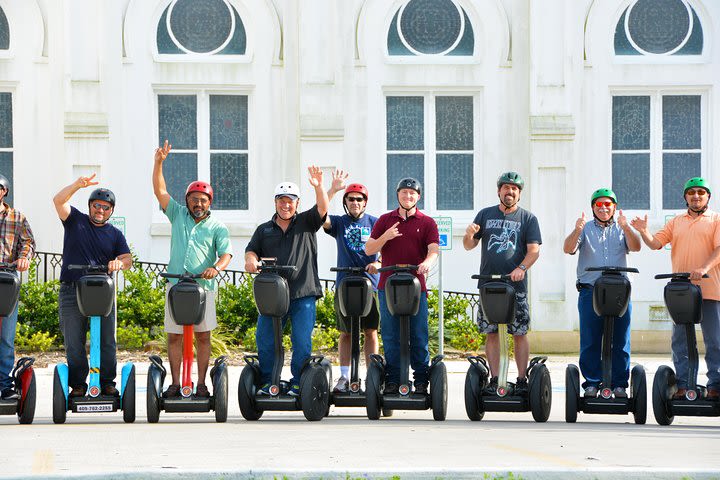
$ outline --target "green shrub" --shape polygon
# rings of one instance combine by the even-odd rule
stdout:
[[[312,337],[312,349],[314,352],[319,351],[323,352],[324,351],[335,350],[337,347],[340,333],[336,328],[332,327],[325,328],[315,327]]]
[[[19,352],[45,352],[54,348],[56,348],[57,337],[45,332],[32,332],[30,326],[23,324],[18,324],[17,327],[15,341],[15,349]]]
[[[151,334],[151,330],[138,325],[128,324],[128,319],[119,319],[117,323],[116,337],[117,347],[119,349],[132,350],[139,350],[144,348],[146,344],[156,338]]]
[[[59,326],[58,301],[59,281],[55,280],[44,282],[36,281],[37,261],[33,260],[31,264],[26,281],[21,285],[18,314],[18,323],[28,327],[29,335],[40,332],[47,332],[49,337],[62,338]]]
[[[218,293],[216,299],[216,305],[218,324],[224,328],[233,338],[233,344],[245,344],[245,339],[247,331],[256,325],[258,314],[253,297],[252,281],[247,280],[239,285],[228,284],[218,289]]]
[[[117,312],[118,320],[122,321],[124,325],[136,325],[149,331],[158,330],[163,325],[165,296],[164,284],[158,286],[157,276],[146,272],[140,268],[135,258],[134,267],[123,272],[126,283],[122,290],[118,290],[117,299]],[[154,331],[152,335],[157,335]]]
[[[337,324],[336,316],[334,306],[334,298],[335,292],[332,290],[326,289],[323,297],[319,299],[316,305],[316,322],[314,326],[322,328],[335,328]]]

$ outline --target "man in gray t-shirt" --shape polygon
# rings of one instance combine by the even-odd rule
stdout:
[[[526,336],[530,320],[527,296],[527,283],[526,272],[539,257],[539,247],[542,242],[538,221],[532,213],[517,206],[525,183],[517,172],[505,172],[497,180],[499,204],[479,211],[474,222],[467,227],[462,243],[467,251],[473,249],[482,241],[480,274],[509,274],[516,292],[516,316],[514,321],[508,325],[508,332],[513,334],[516,365],[518,369],[518,377],[514,392],[518,394],[527,393],[527,379],[525,375],[529,359],[529,344]],[[486,353],[492,376],[487,390],[494,393],[497,387],[497,373],[499,369],[499,338],[496,325],[488,323],[480,309],[477,320],[480,331],[487,334]],[[477,286],[482,285],[482,279]]]

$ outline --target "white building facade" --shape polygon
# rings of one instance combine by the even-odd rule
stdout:
[[[690,176],[704,176],[720,190],[718,130],[720,74],[720,1],[697,0],[0,0],[0,172],[12,179],[13,204],[29,217],[41,251],[62,251],[62,228],[50,201],[55,192],[81,175],[93,173],[119,197],[115,214],[140,260],[163,262],[168,260],[170,227],[154,199],[150,180],[154,148],[166,137],[174,146],[164,171],[172,194],[181,200],[185,185],[196,178],[212,182],[217,194],[213,213],[229,226],[236,255],[229,268],[243,269],[243,250],[256,226],[273,215],[272,188],[285,179],[302,185],[301,210],[315,203],[305,175],[307,166],[318,163],[328,173],[339,167],[370,189],[369,212],[377,215],[394,207],[394,185],[403,176],[417,176],[424,186],[422,210],[434,216],[453,217],[453,248],[443,252],[443,285],[446,290],[473,292],[480,251],[464,252],[460,238],[479,209],[497,202],[495,180],[502,171],[517,170],[527,181],[520,205],[538,215],[543,236],[540,260],[530,272],[533,328],[537,341],[565,342],[577,328],[575,258],[562,254],[562,242],[583,210],[590,215],[590,192],[605,186],[615,189],[626,217],[648,214],[653,231],[684,208],[681,185]],[[647,341],[665,338],[671,324],[662,307],[662,284],[651,277],[670,268],[669,251],[651,252],[645,249],[628,260],[642,272],[633,277],[633,329]],[[319,232],[320,269],[328,279],[336,257],[333,239]],[[80,192],[72,203],[82,209],[89,192]],[[342,213],[339,197],[332,210]]]

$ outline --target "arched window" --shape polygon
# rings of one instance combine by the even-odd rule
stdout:
[[[401,6],[395,14],[388,31],[387,40],[387,48],[389,56],[472,56],[474,52],[474,32],[466,11],[454,0],[409,0]]]
[[[2,8],[0,8],[0,50],[8,50],[9,48],[10,35],[9,32],[9,26],[7,18]]]
[[[157,48],[159,54],[180,55],[186,54],[206,56],[215,55],[244,55],[246,51],[246,32],[241,18],[236,9],[226,0],[173,0],[164,11],[157,26]]]
[[[12,94],[9,92],[0,92],[0,174],[4,175],[11,183],[10,194],[3,200],[12,206],[14,188],[12,187],[13,181],[13,129]]]
[[[616,26],[614,41],[615,54],[621,56],[654,56],[685,55],[701,55],[703,48],[703,31],[698,15],[687,0],[635,0],[622,14]]]

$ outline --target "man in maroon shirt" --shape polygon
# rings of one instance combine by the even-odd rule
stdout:
[[[418,313],[410,318],[410,361],[413,372],[415,393],[427,394],[429,365],[428,334],[428,311],[426,278],[439,252],[439,238],[438,227],[432,218],[423,214],[417,207],[421,194],[421,185],[415,178],[405,178],[400,181],[396,189],[399,207],[381,216],[374,225],[370,238],[365,244],[365,254],[372,255],[381,252],[383,266],[402,264],[419,265],[415,274],[420,282],[422,293]],[[384,285],[391,272],[381,272],[378,288],[381,318],[381,328],[386,364],[385,394],[398,394],[400,353],[399,328],[399,318],[392,316],[387,307]]]

